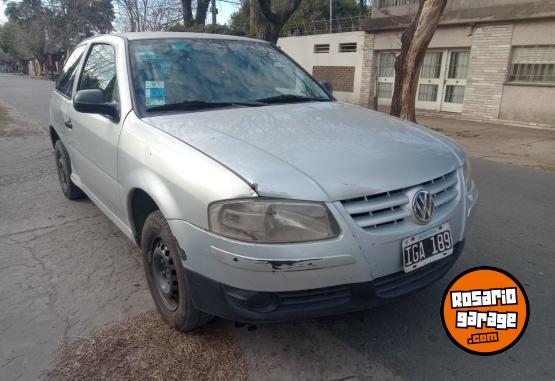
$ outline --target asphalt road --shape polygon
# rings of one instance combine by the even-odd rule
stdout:
[[[462,379],[555,380],[555,252],[555,173],[502,164],[484,160],[472,160],[474,175],[481,192],[478,210],[462,256],[450,273],[440,281],[418,294],[367,312],[296,322],[260,326],[255,330],[235,327],[233,323],[220,320],[215,323],[230,331],[245,354],[251,379],[322,379],[326,380],[385,379],[435,380]],[[0,380],[30,380],[40,378],[51,365],[58,342],[64,335],[85,336],[107,325],[153,308],[144,280],[138,251],[90,201],[71,202],[63,197],[57,181],[49,139],[43,128],[47,125],[50,82],[0,76],[0,103],[10,104],[20,115],[0,111],[0,123],[18,124],[19,117],[27,117],[27,124],[20,123],[20,136],[0,137]],[[527,331],[519,343],[509,351],[492,357],[472,356],[455,347],[444,334],[438,312],[442,293],[449,280],[465,269],[481,265],[491,265],[507,270],[518,278],[525,287],[531,303],[531,317]]]

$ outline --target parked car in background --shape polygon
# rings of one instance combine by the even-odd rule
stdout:
[[[158,311],[171,326],[184,331],[203,325],[213,315],[241,322],[269,322],[326,315],[370,308],[417,290],[433,282],[446,273],[460,255],[478,197],[467,157],[460,146],[442,135],[403,120],[336,101],[329,90],[272,45],[253,39],[216,35],[180,33],[133,33],[93,37],[79,44],[68,59],[52,96],[50,130],[62,192],[71,200],[86,195],[142,250],[146,277]]]

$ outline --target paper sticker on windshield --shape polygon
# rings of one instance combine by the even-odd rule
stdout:
[[[166,94],[164,81],[145,81],[145,94],[146,106],[157,106],[165,104],[165,98]]]
[[[136,52],[136,57],[138,60],[145,61],[151,61],[156,59],[156,56],[154,52],[152,51],[140,51]]]
[[[190,49],[189,45],[188,44],[179,42],[180,43],[171,43],[170,46],[173,50],[185,51],[189,51]]]

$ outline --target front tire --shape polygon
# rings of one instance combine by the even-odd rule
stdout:
[[[54,147],[55,153],[55,159],[58,177],[59,181],[62,191],[67,198],[71,200],[76,200],[84,197],[85,195],[81,189],[75,185],[71,179],[71,175],[72,171],[71,166],[71,162],[68,154],[64,146],[60,140],[57,140]]]
[[[149,288],[157,309],[164,321],[177,330],[190,331],[204,325],[210,320],[211,316],[195,308],[188,288],[187,278],[179,256],[178,245],[176,240],[171,231],[167,222],[160,211],[155,211],[148,216],[142,229],[141,244],[145,272]]]

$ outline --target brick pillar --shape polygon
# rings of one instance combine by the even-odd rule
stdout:
[[[503,89],[510,57],[513,31],[513,25],[484,25],[476,28],[473,34],[469,63],[468,73],[462,113],[463,118],[482,120],[495,119],[499,118],[499,113]]]
[[[361,81],[359,101],[359,105],[365,107],[369,108],[373,107],[373,101],[375,90],[375,83],[376,79],[375,76],[374,34],[365,33],[364,43],[363,58],[361,74]]]

